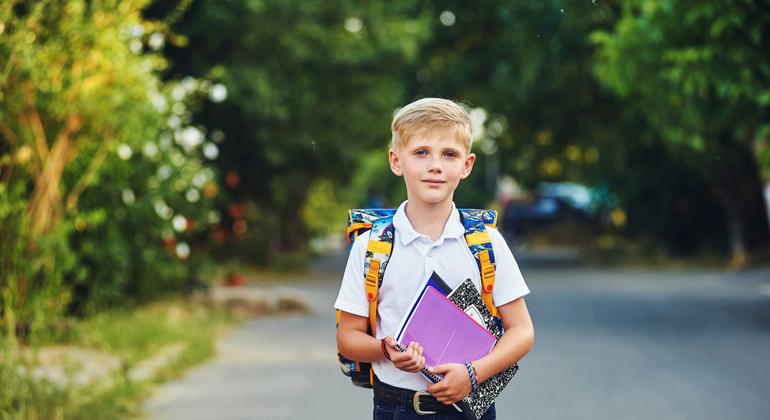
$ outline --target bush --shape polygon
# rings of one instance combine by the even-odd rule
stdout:
[[[0,3],[0,18],[4,31],[0,41],[0,62],[5,63],[0,79],[0,231],[3,239],[0,252],[0,307],[8,334],[32,332],[45,324],[46,317],[54,324],[66,308],[84,314],[131,300],[149,300],[168,291],[177,291],[193,278],[200,263],[196,243],[218,217],[210,205],[217,194],[216,173],[205,164],[204,154],[213,160],[219,151],[204,130],[190,125],[191,111],[213,89],[210,83],[189,78],[178,81],[161,81],[158,73],[168,65],[155,51],[164,40],[175,42],[164,23],[147,21],[140,15],[148,0],[107,1],[94,3],[70,0],[14,4]]]
[[[3,239],[0,243],[0,310],[4,323],[3,332],[11,336],[17,334],[25,338],[33,331],[41,327],[51,313],[61,313],[68,300],[68,292],[64,285],[65,276],[76,265],[76,256],[69,248],[67,242],[69,227],[66,223],[60,224],[57,229],[47,234],[34,238],[30,236],[28,217],[26,213],[27,203],[23,196],[25,190],[23,182],[7,185],[0,184],[0,235]]]

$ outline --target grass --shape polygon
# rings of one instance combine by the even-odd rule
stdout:
[[[120,366],[109,374],[82,385],[64,384],[45,379],[35,379],[23,373],[23,368],[36,368],[40,362],[34,357],[36,349],[25,348],[9,341],[0,346],[0,419],[115,419],[132,418],[141,414],[141,402],[156,384],[178,376],[186,369],[214,356],[216,339],[238,320],[224,309],[213,309],[187,300],[177,299],[133,308],[105,312],[85,320],[74,322],[66,334],[55,339],[47,339],[40,348],[63,345],[67,348],[84,348],[119,358]],[[130,374],[141,362],[151,358],[171,345],[183,350],[145,379],[138,379]]]

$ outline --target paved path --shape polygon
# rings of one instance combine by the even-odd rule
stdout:
[[[566,267],[546,270],[547,265],[521,266],[533,294],[527,299],[535,324],[537,338],[534,350],[520,364],[522,369],[497,402],[501,419],[640,419],[767,419],[770,405],[770,269],[739,273],[701,271],[671,272],[621,270],[599,271]],[[221,342],[217,359],[209,364],[191,371],[185,378],[161,386],[145,407],[151,419],[318,419],[357,420],[371,418],[371,391],[352,387],[337,369],[332,305],[338,285],[331,280],[291,285],[313,303],[313,315],[249,321]]]

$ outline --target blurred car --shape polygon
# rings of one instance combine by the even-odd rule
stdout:
[[[564,182],[562,183],[546,183],[540,184],[529,198],[509,203],[503,211],[502,224],[507,236],[512,239],[519,239],[540,228],[563,221],[571,221],[594,224],[603,222],[601,194],[582,184]]]

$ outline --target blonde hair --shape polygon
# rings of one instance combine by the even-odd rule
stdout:
[[[406,145],[413,136],[424,133],[437,131],[454,136],[466,147],[466,151],[470,151],[472,142],[471,122],[469,112],[466,106],[447,99],[435,98],[423,98],[407,105],[400,109],[395,115],[391,125],[392,137],[392,146],[395,150],[399,150]]]

